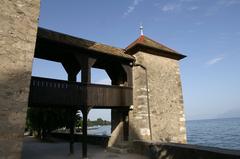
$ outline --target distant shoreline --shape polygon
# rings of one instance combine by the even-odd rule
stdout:
[[[224,117],[222,118],[215,118],[201,119],[196,119],[186,120],[186,122],[197,121],[210,120],[215,120],[228,119],[236,119],[240,118],[240,117]]]

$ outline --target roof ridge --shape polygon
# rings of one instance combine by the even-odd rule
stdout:
[[[170,50],[172,50],[172,52],[177,53],[179,53],[173,49],[172,49],[168,47],[164,44],[158,42],[146,36],[144,36],[144,37],[153,42],[166,48]]]

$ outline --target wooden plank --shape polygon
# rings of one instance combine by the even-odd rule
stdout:
[[[132,88],[123,86],[111,86],[95,84],[85,84],[74,82],[70,82],[59,80],[48,79],[46,78],[32,77],[30,90],[29,101],[29,107],[40,106],[55,106],[57,107],[62,106],[69,107],[76,106],[80,107],[87,103],[87,106],[111,108],[112,107],[124,107],[132,105]],[[87,91],[88,96],[87,97],[83,94]],[[86,102],[83,101],[86,100]]]

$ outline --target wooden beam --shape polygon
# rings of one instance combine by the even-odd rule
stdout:
[[[96,61],[96,59],[91,57],[86,54],[74,54],[76,59],[78,63],[81,67],[81,82],[84,83],[91,83],[91,68],[94,64]]]
[[[112,85],[124,85],[124,84],[126,81],[126,74],[120,63],[118,64],[114,64],[110,66],[110,65],[106,67],[106,71],[108,75],[111,79],[112,81]]]
[[[81,67],[73,60],[66,60],[62,62],[62,64],[64,68],[68,75],[68,81],[73,81],[74,83],[77,79],[76,80],[77,75],[81,69]]]

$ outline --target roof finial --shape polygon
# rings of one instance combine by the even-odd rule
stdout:
[[[140,32],[141,36],[145,35],[143,33],[143,26],[141,22],[140,25]]]

